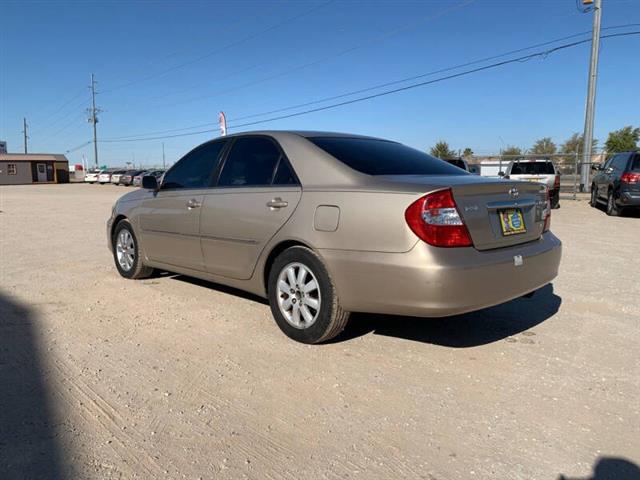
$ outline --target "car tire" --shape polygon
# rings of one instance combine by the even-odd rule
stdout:
[[[610,190],[608,194],[606,211],[607,215],[612,216],[619,216],[621,215],[621,211],[617,205],[616,204],[614,194],[612,190]]]
[[[592,185],[591,190],[590,206],[596,208],[598,207],[598,202],[597,189],[595,185]]]
[[[280,329],[291,339],[306,344],[314,344],[330,340],[339,334],[346,326],[350,313],[341,308],[336,288],[322,259],[309,248],[296,246],[283,251],[274,261],[269,273],[267,287],[269,301],[272,313]]]
[[[130,279],[139,279],[148,277],[153,274],[154,269],[143,264],[139,253],[140,251],[136,235],[129,221],[127,220],[121,220],[116,226],[112,237],[113,255],[116,267],[121,276]]]

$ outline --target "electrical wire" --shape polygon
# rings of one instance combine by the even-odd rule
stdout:
[[[76,151],[88,145],[93,143],[93,141],[89,140],[77,146],[65,151],[66,154],[71,153]]]
[[[339,107],[420,87],[468,75],[482,71],[497,68],[508,64],[527,61],[537,57],[545,58],[549,55],[558,51],[573,47],[590,42],[592,39],[585,39],[526,55],[453,74],[431,80],[405,86],[337,103],[290,114],[278,116],[266,119],[229,126],[229,128],[238,128],[260,124],[307,114]],[[214,132],[218,128],[212,128],[198,131],[172,135],[137,138],[120,138],[104,139],[99,142],[106,143],[132,142],[165,139],[195,135]],[[602,39],[640,34],[640,31],[603,35]],[[416,77],[409,77],[408,79],[400,80],[393,83],[405,82]],[[457,67],[452,67],[448,69],[443,69],[443,71],[452,69]],[[467,63],[469,65],[480,61]],[[184,128],[198,128],[194,126]],[[529,47],[519,51],[533,48]],[[369,88],[380,88],[378,86]],[[209,124],[201,124],[205,126]]]
[[[103,93],[109,93],[139,83],[153,79],[184,67],[198,62],[228,50],[267,33],[277,29],[288,23],[292,22],[310,14],[330,4],[335,2],[335,0],[327,0],[322,3],[286,19],[280,22],[274,24],[264,29],[232,42],[193,59],[181,63],[142,78],[125,83],[103,91]]]

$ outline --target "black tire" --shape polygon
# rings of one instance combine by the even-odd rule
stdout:
[[[139,254],[139,248],[137,238],[129,220],[121,220],[116,226],[112,238],[113,256],[116,267],[121,276],[130,279],[137,279],[146,278],[152,275],[155,270],[151,267],[144,266]],[[118,259],[118,249],[117,244],[119,236],[125,229],[133,240],[133,261],[131,265],[128,269],[123,266]]]
[[[598,206],[598,201],[597,190],[595,185],[592,185],[591,190],[590,206],[597,208]]]
[[[617,206],[613,190],[610,190],[608,194],[606,211],[607,215],[612,216],[620,216],[621,214],[621,209]]]
[[[301,343],[314,344],[330,340],[339,334],[345,327],[348,321],[350,313],[343,310],[340,306],[335,286],[321,258],[310,249],[296,246],[288,249],[283,252],[275,259],[269,273],[267,286],[269,301],[272,313],[280,329],[290,338]],[[280,308],[279,301],[286,297],[278,287],[279,278],[291,265],[303,265],[315,278],[316,282],[319,287],[318,294],[320,302],[315,319],[308,327],[302,326],[296,327],[286,319]],[[295,303],[295,296],[291,297]]]

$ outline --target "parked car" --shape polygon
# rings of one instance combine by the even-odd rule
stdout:
[[[110,183],[113,171],[109,170],[107,170],[101,172],[98,177],[98,182],[102,185],[107,184],[105,183]]]
[[[122,175],[127,171],[124,170],[119,170],[112,172],[110,183],[111,182],[112,184],[119,185],[120,184]]]
[[[102,170],[90,170],[85,174],[84,181],[89,183],[92,184],[98,181],[98,177],[102,172]]]
[[[560,180],[560,173],[551,160],[545,159],[519,159],[509,163],[506,171],[502,175],[505,179],[518,180],[540,183],[546,185],[549,189],[550,200],[552,208],[559,208]]]
[[[160,182],[153,176],[143,176],[143,187],[124,195],[115,203],[106,231],[117,271],[124,277],[134,279],[149,276],[155,268],[193,276],[238,288],[268,298],[277,325],[292,339],[306,343],[323,342],[339,334],[352,311],[432,317],[440,317],[478,310],[531,293],[556,278],[561,255],[561,243],[549,229],[551,213],[546,185],[478,177],[400,143],[375,138],[334,133],[273,131],[230,135],[196,147],[168,170]]]
[[[142,184],[142,178],[145,176],[154,176],[158,181],[164,173],[164,170],[148,170],[140,173],[133,178],[133,185],[139,188]]]
[[[145,171],[143,170],[128,170],[121,176],[120,180],[120,184],[125,186],[129,186],[133,184],[133,180],[135,176],[139,175]]]
[[[448,163],[464,170],[468,172],[470,171],[469,166],[466,160],[462,158],[451,158],[447,159],[443,159],[444,161]]]
[[[621,215],[626,210],[632,208],[640,208],[640,152],[623,152],[614,155],[602,166],[597,165],[593,167],[596,172],[591,185],[591,204],[594,208],[600,203],[605,203],[607,214],[613,216]]]

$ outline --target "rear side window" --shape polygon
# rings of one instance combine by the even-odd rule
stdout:
[[[245,186],[260,186],[271,185],[275,169],[281,157],[281,153],[278,147],[270,139],[263,137],[246,137],[237,139],[233,145],[222,169],[218,183],[222,187]]]
[[[629,154],[617,154],[613,159],[611,165],[611,167],[620,172],[624,171],[626,167],[628,159],[629,159]]]
[[[418,150],[406,146],[399,143],[384,140],[347,137],[307,137],[307,139],[323,150],[351,168],[362,173],[370,175],[465,175],[467,172]]]
[[[205,188],[209,186],[211,176],[218,164],[220,156],[226,142],[224,141],[211,142],[196,148],[186,155],[173,167],[166,173],[162,185],[163,189]],[[146,174],[150,175],[155,175],[162,172],[151,171]]]
[[[631,164],[630,170],[635,171],[640,171],[640,153],[636,153],[634,157],[634,159]]]
[[[553,164],[550,162],[518,162],[513,164],[511,171],[512,175],[524,174],[525,175],[551,175],[555,174],[555,170]]]

